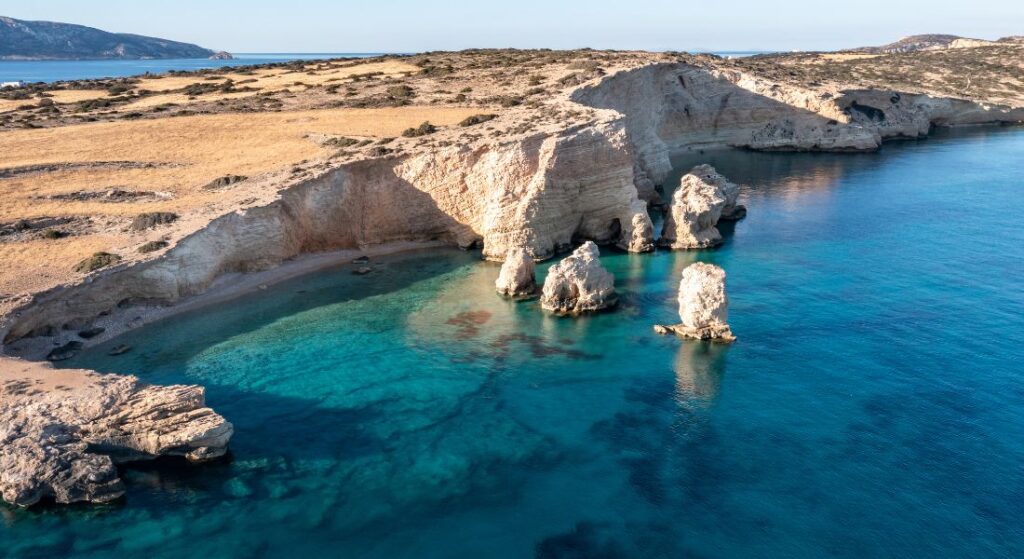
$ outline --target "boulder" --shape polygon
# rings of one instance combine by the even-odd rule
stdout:
[[[700,175],[688,174],[683,176],[679,188],[673,193],[671,205],[666,215],[659,245],[674,249],[695,249],[712,247],[722,243],[722,237],[716,226],[727,201],[726,195],[717,184],[704,180]]]
[[[711,264],[697,262],[687,267],[683,272],[678,294],[680,323],[676,325],[656,325],[653,330],[660,334],[674,333],[678,337],[727,342],[735,341],[735,337],[727,324],[728,312],[728,301],[725,284],[726,276],[724,269]]]
[[[543,309],[559,314],[572,315],[600,310],[612,307],[618,302],[614,286],[614,276],[601,266],[599,258],[599,250],[596,244],[591,241],[587,241],[570,255],[550,268],[544,284],[540,302]]]
[[[513,248],[508,251],[495,285],[498,293],[504,296],[517,299],[530,297],[535,294],[537,287],[535,277],[535,262],[527,250],[520,248]]]

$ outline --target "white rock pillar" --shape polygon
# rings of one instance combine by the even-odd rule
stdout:
[[[573,315],[605,309],[614,306],[617,302],[617,297],[614,287],[614,276],[601,266],[599,258],[599,248],[591,241],[587,241],[570,255],[550,268],[544,284],[540,301],[543,309],[559,314]]]

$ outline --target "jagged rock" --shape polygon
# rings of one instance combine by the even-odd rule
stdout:
[[[733,221],[741,219],[746,216],[747,211],[745,206],[738,204],[739,189],[738,185],[729,181],[713,167],[707,164],[704,164],[693,167],[688,174],[695,175],[705,182],[711,183],[717,186],[725,197],[726,201],[721,213],[719,220],[728,220]]]
[[[546,277],[540,302],[543,309],[556,313],[573,315],[610,308],[617,303],[613,275],[602,267],[599,260],[599,249],[593,241],[587,241],[569,256],[550,268]]]
[[[727,323],[728,313],[728,301],[725,285],[726,275],[723,269],[715,265],[700,262],[689,265],[683,272],[678,297],[681,323],[676,325],[656,325],[653,330],[660,334],[675,333],[678,337],[729,342],[736,340]]]
[[[727,201],[726,193],[717,184],[707,181],[701,176],[690,173],[683,176],[678,189],[674,192],[671,205],[666,215],[659,244],[674,249],[692,249],[712,247],[722,243],[722,237],[716,226]]]
[[[50,351],[46,358],[48,361],[61,361],[69,359],[75,356],[78,352],[83,347],[83,343],[79,341],[70,341],[65,344]]]
[[[520,248],[514,248],[507,251],[505,261],[502,266],[498,277],[495,283],[498,294],[513,298],[526,298],[534,295],[537,288],[535,276],[535,262],[527,250]]]
[[[9,504],[28,506],[50,496],[58,503],[87,502],[109,502],[125,492],[114,464],[166,455],[182,456],[191,461],[204,461],[224,455],[233,430],[232,425],[204,404],[204,389],[197,386],[149,386],[130,376],[106,375],[80,370],[52,370],[42,365],[0,358],[0,455],[0,497]]]
[[[632,202],[631,206],[632,216],[630,222],[631,226],[627,231],[623,231],[618,247],[631,252],[649,252],[655,248],[653,223],[647,211],[647,204],[642,200],[637,199]]]

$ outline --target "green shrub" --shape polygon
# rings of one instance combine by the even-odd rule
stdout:
[[[490,114],[481,114],[477,115],[473,115],[463,120],[459,123],[459,126],[464,127],[472,126],[493,120],[498,115]]]
[[[388,95],[397,99],[407,99],[413,97],[415,94],[414,90],[408,85],[396,85],[388,88],[387,91]]]
[[[61,230],[53,229],[48,229],[43,231],[41,235],[44,239],[53,240],[63,238],[69,234]]]
[[[437,128],[428,122],[424,122],[419,127],[406,129],[402,134],[403,137],[419,137],[431,134],[436,132]]]
[[[121,260],[120,256],[114,254],[103,252],[98,252],[76,264],[73,270],[77,273],[88,273],[105,267],[113,264]]]
[[[172,223],[178,219],[178,215],[170,212],[150,212],[137,215],[129,227],[130,230],[137,231],[141,231],[158,226]]]
[[[138,248],[138,252],[144,254],[154,252],[162,249],[168,246],[168,242],[161,240],[151,241],[144,244]]]
[[[335,138],[331,138],[325,141],[323,144],[326,147],[339,147],[343,148],[352,146],[360,142],[359,141],[351,138],[343,137],[339,137]]]

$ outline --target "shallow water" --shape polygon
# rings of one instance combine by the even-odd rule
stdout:
[[[200,467],[163,463],[125,471],[128,497],[116,506],[20,511],[0,508],[0,555],[23,557],[267,557],[323,555],[353,557],[1020,557],[1024,552],[1024,383],[1024,232],[1018,223],[1024,207],[1024,130],[990,129],[886,146],[882,153],[865,155],[701,153],[677,166],[708,160],[742,185],[750,216],[726,232],[726,245],[713,251],[632,255],[605,250],[602,260],[616,277],[622,305],[614,312],[574,320],[546,317],[534,303],[506,303],[492,292],[498,267],[464,251],[434,251],[380,259],[369,276],[352,276],[349,265],[283,284],[244,299],[154,325],[111,342],[135,345],[131,354],[108,358],[102,346],[70,364],[138,374],[155,383],[195,382],[208,387],[208,403],[236,424],[231,462]],[[736,344],[726,347],[655,336],[650,325],[673,321],[679,272],[694,259],[713,262],[727,269]]]

